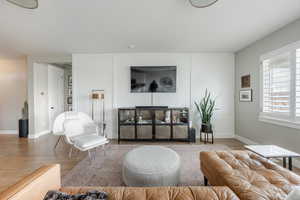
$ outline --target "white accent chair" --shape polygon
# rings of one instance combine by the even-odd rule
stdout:
[[[110,142],[105,135],[99,135],[99,129],[97,125],[89,116],[84,113],[80,112],[64,112],[57,117],[54,122],[53,130],[53,134],[60,135],[64,135],[66,142],[73,146],[70,149],[69,155],[71,158],[73,147],[81,151],[88,151],[90,159],[92,159],[90,150],[98,147],[102,146],[105,153],[105,145]]]

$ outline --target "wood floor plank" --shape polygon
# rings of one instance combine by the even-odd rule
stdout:
[[[15,135],[8,135],[0,134],[0,191],[6,189],[9,185],[13,184],[20,179],[43,165],[53,163],[57,163],[61,164],[62,170],[62,176],[69,172],[77,163],[87,156],[85,152],[80,152],[70,158],[68,154],[70,146],[61,141],[56,150],[53,149],[58,137],[51,135],[46,135],[35,140],[19,138]],[[233,149],[242,150],[244,144],[235,139],[216,139],[215,144],[224,144]],[[153,144],[157,145],[164,144],[181,144],[185,145],[189,143],[175,142],[157,142],[153,143],[149,142],[123,142],[120,144]],[[117,144],[117,140],[112,140],[111,144]],[[196,145],[202,144],[198,139]],[[296,173],[300,172],[297,168]]]

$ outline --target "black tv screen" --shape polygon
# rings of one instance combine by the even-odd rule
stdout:
[[[161,93],[175,93],[176,91],[176,66],[146,66],[132,66],[131,69],[131,92],[136,93],[152,93],[156,92]]]

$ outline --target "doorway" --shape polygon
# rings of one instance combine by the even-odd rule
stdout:
[[[55,65],[48,65],[48,99],[49,119],[49,126],[52,127],[55,119],[59,114],[64,112],[64,71],[62,68],[54,66]]]
[[[34,124],[36,132],[36,137],[52,132],[54,120],[55,120],[57,116],[65,111],[72,111],[72,63],[34,63],[34,79],[33,83],[34,95]]]

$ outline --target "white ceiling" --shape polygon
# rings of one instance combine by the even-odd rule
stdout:
[[[0,0],[0,53],[17,53],[29,55],[69,55],[73,53],[134,52],[178,52],[225,51],[234,52],[291,22],[300,17],[300,0],[221,0],[211,7],[202,9],[192,7],[187,0],[40,0],[38,10],[28,10],[17,7],[8,3],[4,0]],[[134,49],[127,48],[131,44],[135,45]]]

